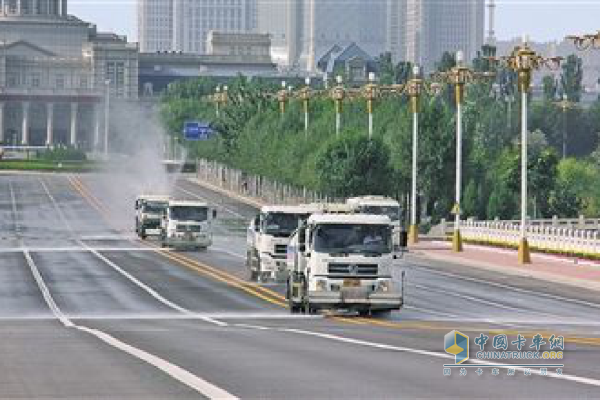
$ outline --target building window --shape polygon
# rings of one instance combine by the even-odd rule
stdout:
[[[39,73],[33,73],[31,76],[31,87],[32,87],[36,88],[41,86],[41,78]]]
[[[64,89],[65,87],[65,76],[62,74],[58,74],[56,77],[56,88],[60,89]]]
[[[8,74],[7,81],[7,83],[8,87],[12,87],[13,88],[18,86],[19,82],[19,78],[17,74]]]

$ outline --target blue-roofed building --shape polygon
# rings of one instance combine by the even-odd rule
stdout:
[[[317,66],[320,72],[329,76],[340,74],[345,76],[347,82],[363,82],[367,80],[370,72],[376,72],[378,68],[376,60],[355,43],[352,43],[347,46],[343,47],[336,44],[319,59]]]

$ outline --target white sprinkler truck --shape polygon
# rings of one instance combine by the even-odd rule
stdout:
[[[180,200],[170,200],[165,210],[161,223],[161,243],[162,247],[205,249],[212,245],[212,229],[211,224],[217,215],[217,211],[206,203],[194,201]]]
[[[313,313],[322,309],[353,311],[363,315],[382,313],[400,309],[403,304],[404,272],[397,279],[393,273],[393,262],[396,257],[392,244],[393,226],[388,216],[357,214],[314,214],[292,236],[288,250],[288,264],[289,274],[286,294],[291,312]]]
[[[261,208],[260,212],[250,223],[247,235],[247,246],[246,265],[249,271],[251,281],[272,279],[277,280],[284,280],[287,276],[286,251],[292,234],[311,214],[319,210],[319,205],[310,205],[288,206],[282,205],[280,206],[265,206]]]
[[[391,198],[380,196],[364,196],[362,197],[355,197],[347,199],[346,203],[354,208],[358,213],[376,215],[385,215],[389,217],[394,228],[393,241],[395,249],[399,249],[402,244],[400,241],[402,229],[401,220],[401,211],[399,202]]]
[[[135,222],[135,227],[137,235],[144,240],[149,235],[160,235],[160,231],[161,219],[168,205],[170,198],[169,196],[157,195],[142,195],[137,197],[135,204],[136,215]]]

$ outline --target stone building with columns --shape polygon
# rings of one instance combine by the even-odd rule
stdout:
[[[112,100],[138,100],[138,44],[128,43],[126,38],[118,35],[97,32],[95,25],[82,21],[67,13],[67,0],[0,0],[0,143],[33,146],[72,145],[89,151],[97,146],[102,136],[107,95]]]

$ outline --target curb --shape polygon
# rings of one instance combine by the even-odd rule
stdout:
[[[506,275],[530,278],[541,280],[556,284],[562,284],[574,287],[584,288],[590,290],[600,292],[600,282],[592,282],[583,280],[579,278],[575,278],[548,273],[528,270],[522,268],[510,267],[504,267],[497,264],[481,261],[473,261],[462,259],[450,259],[450,257],[434,255],[418,250],[412,250],[412,257],[423,260],[429,260],[464,266],[479,269],[496,272]]]
[[[228,197],[234,199],[252,207],[258,208],[262,207],[267,204],[245,196],[239,195],[226,189],[219,187],[199,179],[195,177],[194,178],[189,177],[185,178],[190,182],[215,192],[219,193]]]

